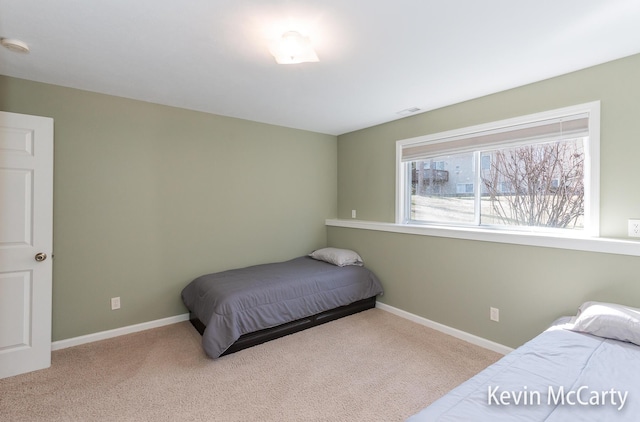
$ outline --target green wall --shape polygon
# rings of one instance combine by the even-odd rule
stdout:
[[[614,301],[640,307],[640,257],[625,256],[381,232],[334,227],[328,229],[329,245],[352,248],[361,253],[366,262],[382,279],[386,292],[381,302],[432,320],[515,348],[534,336],[560,315],[572,314],[585,299]],[[470,126],[597,100],[601,100],[601,173],[600,188],[601,236],[616,238],[626,238],[627,219],[640,217],[640,195],[636,185],[640,177],[640,167],[634,158],[640,154],[640,54],[566,75],[347,134],[338,137],[338,218],[351,219],[351,210],[356,209],[359,220],[395,222],[395,141],[403,139]],[[499,307],[501,320],[497,323],[489,321],[489,306]]]
[[[573,313],[584,300],[608,300],[640,306],[640,258],[635,257],[323,226],[326,218],[350,219],[353,208],[362,220],[393,222],[395,205],[395,141],[591,101],[601,100],[601,233],[608,237],[626,237],[626,219],[640,216],[640,198],[634,182],[640,179],[640,168],[634,158],[640,155],[640,54],[574,73],[336,137],[207,114],[0,76],[0,110],[51,117],[55,120],[53,340],[59,340],[185,313],[178,294],[186,283],[200,274],[239,266],[288,259],[327,244],[357,250],[385,284],[383,303],[512,347],[522,344],[560,315]],[[500,323],[488,321],[489,306],[501,308]],[[120,295],[123,309],[111,312],[109,298]]]
[[[191,279],[202,274],[234,267],[289,259],[326,245],[325,218],[335,218],[337,206],[337,137],[197,112],[0,76],[0,110],[54,118],[54,217],[53,340],[60,340],[185,313],[179,292]],[[121,296],[122,309],[110,311],[110,297]]]

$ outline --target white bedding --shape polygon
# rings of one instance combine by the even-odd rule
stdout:
[[[410,418],[408,422],[437,421],[602,421],[640,421],[640,346],[634,344],[567,330],[568,324],[563,320],[553,326]]]

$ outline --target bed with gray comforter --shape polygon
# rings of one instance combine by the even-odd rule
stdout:
[[[375,274],[360,264],[340,266],[303,256],[284,262],[265,264],[204,275],[194,280],[182,290],[182,300],[193,316],[206,326],[203,333],[203,348],[209,357],[218,358],[243,335],[284,324],[357,302],[364,299],[373,298],[383,292],[381,284]]]
[[[408,422],[457,421],[638,421],[640,417],[640,384],[638,380],[640,373],[640,310],[614,305],[587,301],[582,325],[576,328],[576,317],[561,319],[545,331],[407,420]]]

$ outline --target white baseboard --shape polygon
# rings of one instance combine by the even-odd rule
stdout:
[[[52,345],[52,351],[58,350],[93,342],[103,340],[150,329],[164,326],[189,320],[189,313],[180,315],[133,325],[105,331],[72,338],[53,342]]]
[[[376,307],[409,320],[452,336],[468,342],[493,351],[505,355],[514,350],[514,349],[454,328],[438,323],[383,303],[377,302]]]
[[[58,350],[80,345],[133,333],[164,326],[189,320],[189,313],[124,327],[58,341],[52,343],[52,350]],[[386,311],[409,320],[479,346],[505,355],[513,351],[513,349],[503,345],[439,323],[430,320],[377,301],[376,308]]]

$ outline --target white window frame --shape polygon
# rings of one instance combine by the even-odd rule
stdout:
[[[399,225],[408,225],[407,217],[410,206],[410,198],[406,197],[407,168],[408,164],[402,161],[403,148],[414,145],[421,145],[445,143],[449,139],[492,130],[497,130],[508,127],[585,113],[589,114],[589,138],[585,145],[585,159],[584,163],[585,183],[585,212],[584,216],[585,226],[584,230],[569,230],[554,232],[551,236],[564,237],[599,237],[600,160],[600,101],[596,101],[577,105],[518,117],[484,124],[397,141],[396,146],[396,177],[395,222]],[[469,226],[468,230],[505,233],[505,230],[473,226]],[[432,227],[443,227],[441,223],[435,224],[424,223],[419,226]],[[466,230],[454,224],[445,224],[444,227],[450,226],[459,229]],[[531,227],[530,230],[535,231],[539,228]],[[443,153],[446,153],[446,147],[443,147]]]

